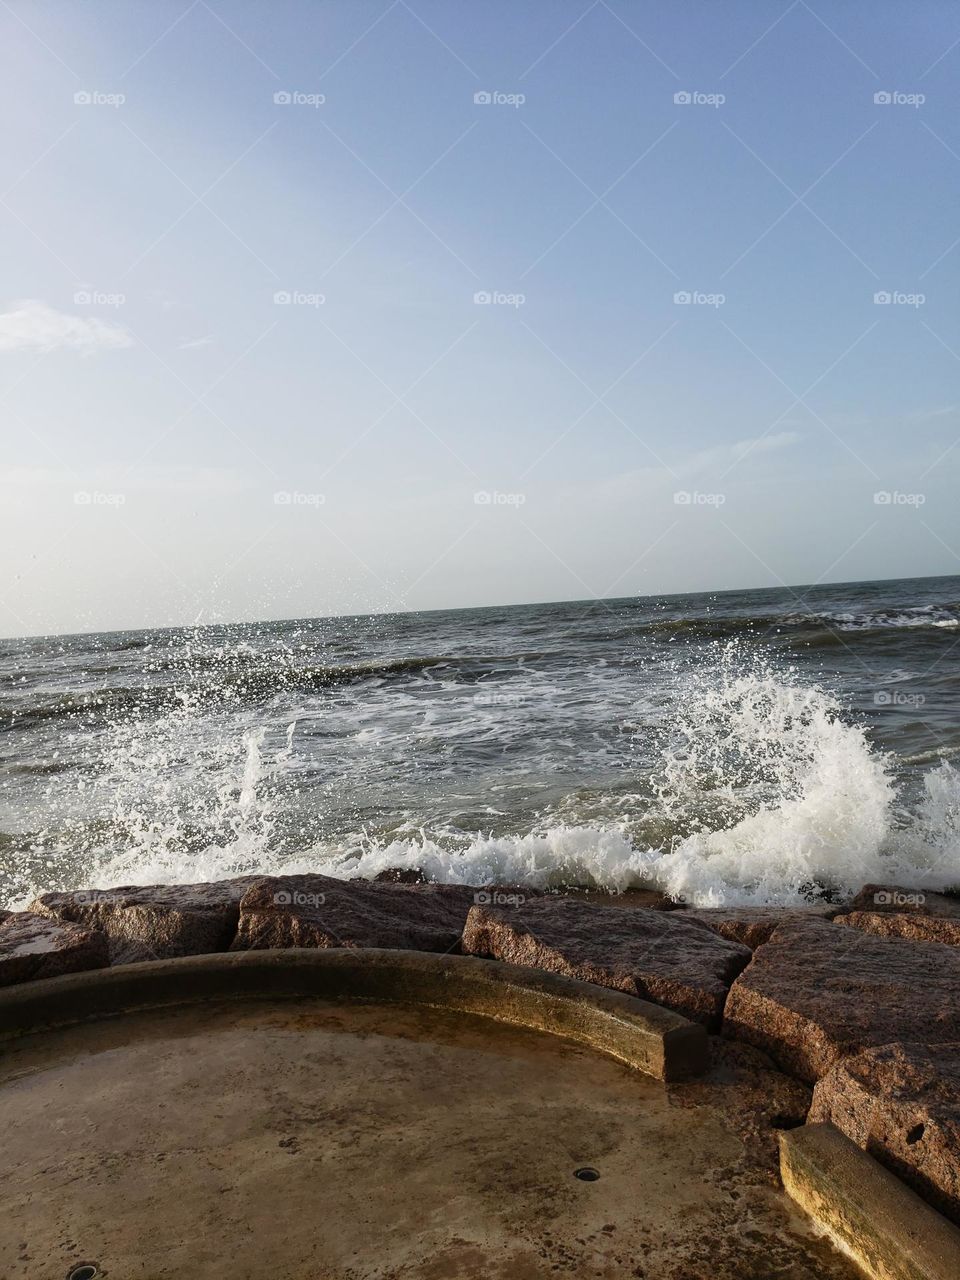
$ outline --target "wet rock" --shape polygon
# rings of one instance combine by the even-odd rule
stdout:
[[[720,937],[698,921],[684,919],[683,913],[632,907],[603,906],[577,899],[544,897],[514,908],[479,905],[471,910],[464,932],[463,951],[550,971],[620,990],[662,1004],[711,1027],[718,1026],[729,984],[749,960],[750,950]]]
[[[373,947],[444,952],[458,950],[464,923],[478,891],[468,886],[347,881],[310,874],[260,879],[243,897],[234,950],[292,947]]]
[[[845,909],[850,912],[859,912],[930,915],[952,917],[960,920],[960,896],[928,892],[920,888],[910,888],[894,885],[866,884]]]
[[[653,910],[670,911],[683,909],[682,903],[655,889],[629,888],[617,893],[584,887],[565,887],[556,891],[556,896],[579,898],[601,906],[618,907],[642,907]]]
[[[111,964],[119,964],[228,950],[237,928],[240,899],[247,888],[262,877],[248,876],[219,882],[166,886],[131,886],[112,889],[48,893],[40,896],[30,909],[52,918],[102,931],[108,938]]]
[[[28,912],[0,912],[0,986],[59,976],[68,973],[104,967],[109,963],[107,940],[103,934],[69,924],[63,924],[42,915]]]
[[[757,1171],[768,1185],[780,1189],[778,1136],[781,1131],[805,1124],[811,1102],[811,1091],[809,1086],[778,1070],[771,1059],[753,1046],[710,1036],[710,1066],[708,1072],[694,1080],[669,1085],[670,1104],[683,1107],[705,1107],[719,1116],[724,1126],[734,1132],[743,1146],[742,1167]]]
[[[818,920],[780,924],[731,987],[724,1014],[723,1035],[751,1043],[767,1051],[781,1067],[813,1083],[843,1057],[897,1039],[933,1043],[960,1039],[960,1004],[955,993],[960,982],[960,952],[944,944],[885,939]]]
[[[374,881],[378,883],[388,883],[421,884],[426,882],[426,876],[420,868],[400,868],[394,867],[383,870],[374,877]]]
[[[956,946],[960,945],[960,900],[950,896],[892,885],[866,885],[844,913],[836,917],[836,922],[879,936],[920,941],[935,941]]]
[[[783,923],[811,919],[830,920],[839,908],[826,905],[812,905],[804,908],[753,907],[711,908],[700,908],[687,910],[683,918],[700,920],[723,937],[742,944],[753,950],[767,942],[775,929]]]
[[[930,1046],[918,1043],[892,1043],[869,1049],[836,1065],[816,1085],[810,1117],[811,1122],[829,1122],[888,1167],[954,1221],[960,1224],[960,1042]]]

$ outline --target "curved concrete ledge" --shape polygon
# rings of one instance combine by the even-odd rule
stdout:
[[[93,970],[0,990],[0,1042],[39,1031],[141,1010],[220,1000],[308,998],[376,1001],[444,1008],[482,1016],[577,1041],[661,1080],[673,1081],[701,1074],[707,1067],[706,1029],[672,1011],[631,996],[550,973],[467,956],[368,949],[285,949],[211,954]]]
[[[873,1280],[955,1280],[960,1274],[960,1231],[831,1124],[811,1124],[779,1134],[781,1174],[786,1191]]]

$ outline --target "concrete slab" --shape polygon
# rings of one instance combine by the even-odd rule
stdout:
[[[311,999],[244,1000],[235,998],[142,1011],[8,1040],[0,1067],[0,1126],[5,1151],[0,1176],[0,1252],[5,1280],[60,1280],[81,1261],[125,1280],[260,1280],[524,1280],[555,1275],[653,1280],[853,1280],[853,1266],[811,1229],[786,1196],[759,1178],[726,1105],[698,1105],[701,1085],[668,1086],[571,1042],[483,1018],[420,1006],[332,1003]],[[719,1099],[737,1086],[711,1085]]]
[[[782,1180],[787,1192],[873,1280],[956,1280],[960,1273],[960,1232],[906,1186],[830,1124],[813,1124],[780,1134]]]
[[[707,1065],[707,1036],[703,1028],[672,1011],[628,995],[553,974],[473,957],[372,949],[318,949],[308,948],[212,954],[130,965],[0,991],[0,1044],[26,1032],[134,1010],[222,999],[314,997],[353,1000],[371,999],[463,1011],[573,1039],[662,1080],[680,1080],[701,1074]]]

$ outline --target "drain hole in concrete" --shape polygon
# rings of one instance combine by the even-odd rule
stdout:
[[[925,1129],[924,1123],[920,1123],[909,1130],[906,1136],[906,1140],[908,1144],[913,1145],[919,1141],[923,1136]]]
[[[574,1171],[574,1175],[577,1179],[588,1182],[592,1182],[598,1180],[600,1176],[599,1171],[592,1167],[587,1166],[578,1168]]]
[[[72,1268],[67,1275],[67,1280],[95,1280],[100,1274],[98,1266],[95,1264],[84,1263]]]

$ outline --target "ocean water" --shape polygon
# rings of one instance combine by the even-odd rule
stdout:
[[[654,883],[695,904],[790,902],[846,892],[871,879],[896,878],[936,889],[960,884],[960,577],[689,595],[0,641],[0,904],[19,904],[46,889],[202,880],[252,871],[315,870],[342,877],[374,874],[389,867],[420,867],[433,879],[472,883],[585,884],[609,890]]]

